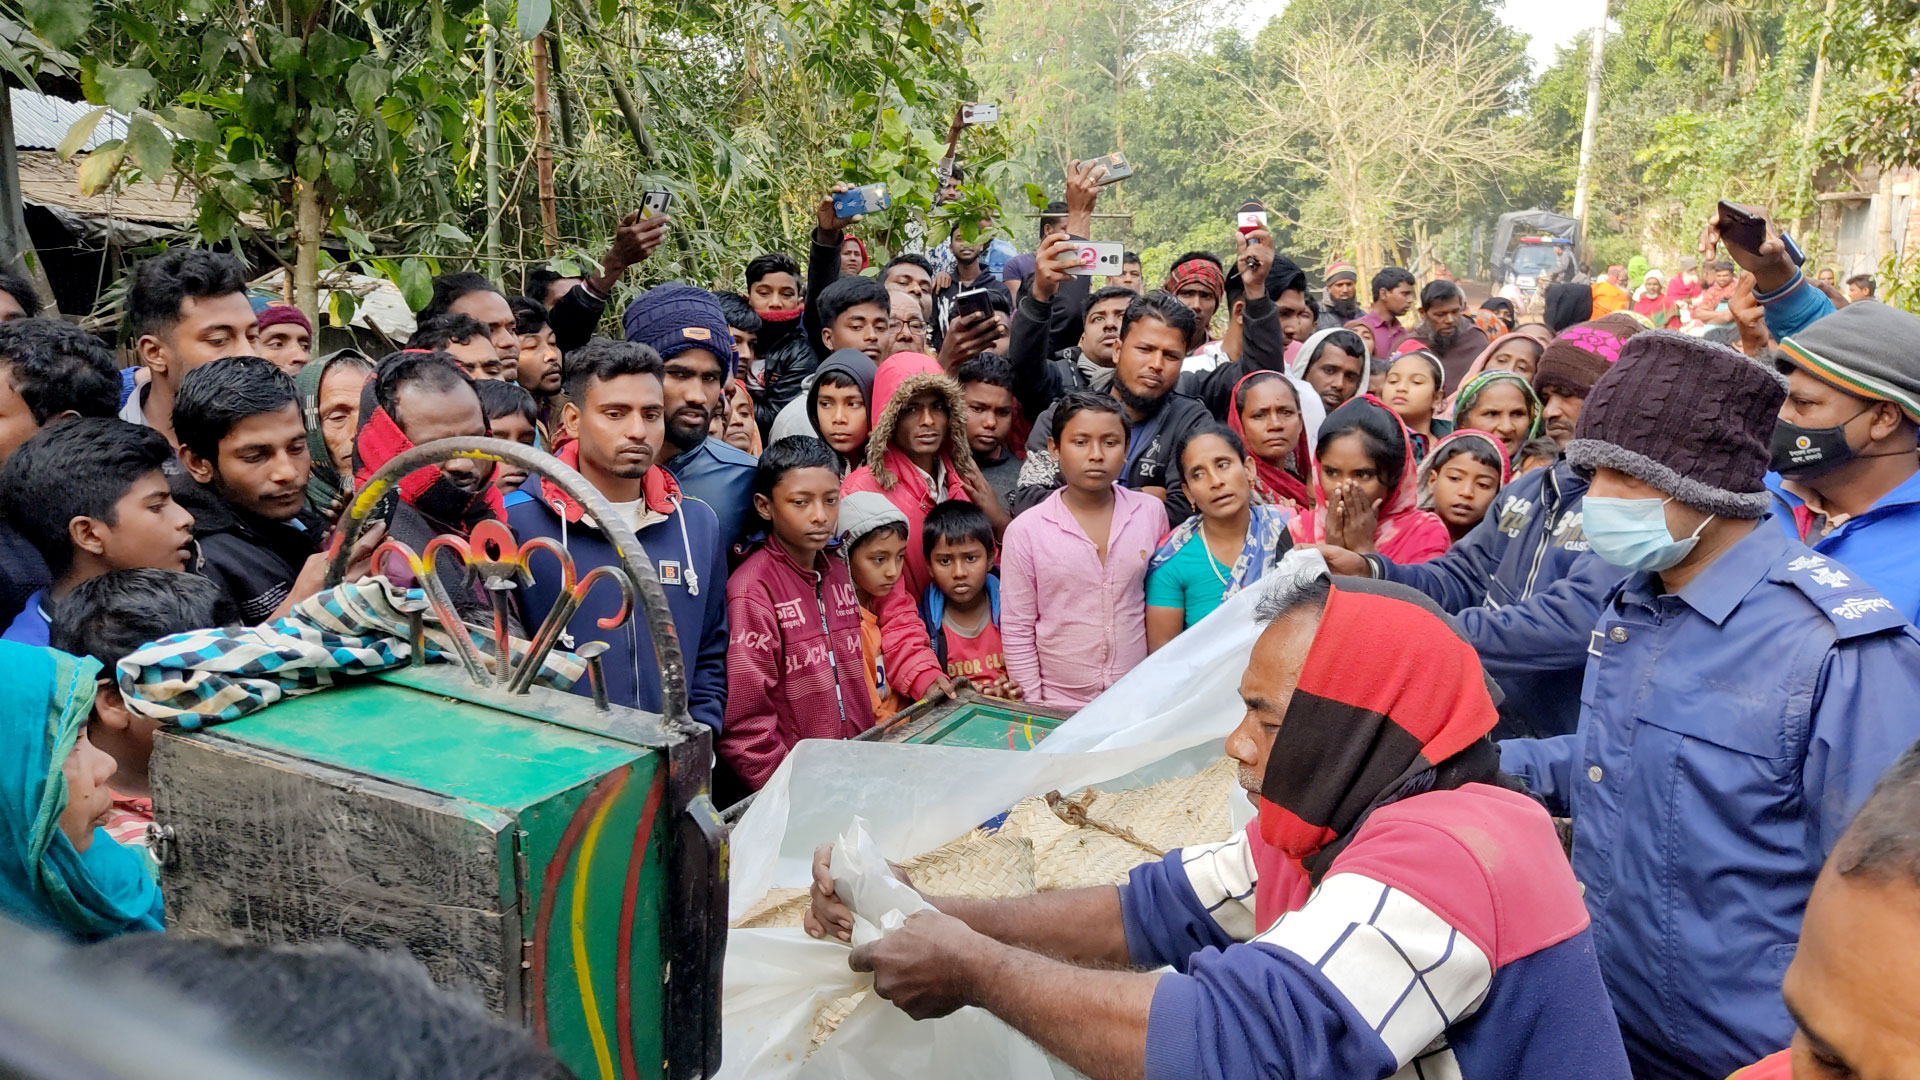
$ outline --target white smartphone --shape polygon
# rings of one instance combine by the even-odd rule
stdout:
[[[994,123],[999,119],[1000,107],[998,103],[964,103],[962,109],[962,125],[980,125]]]
[[[671,194],[666,191],[646,191],[643,195],[642,214],[643,218],[650,218],[666,214],[671,201]]]
[[[1115,276],[1121,274],[1124,256],[1124,245],[1116,242],[1085,241],[1077,245],[1081,265],[1066,271],[1070,276]]]

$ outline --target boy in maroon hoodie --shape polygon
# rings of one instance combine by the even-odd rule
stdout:
[[[753,507],[771,526],[763,544],[744,559],[728,578],[727,704],[716,753],[751,792],[761,789],[797,741],[807,738],[847,739],[874,726],[873,705],[864,675],[860,609],[846,562],[825,552],[836,536],[840,491],[837,453],[822,440],[807,436],[791,436],[777,441],[760,456],[753,492]]]

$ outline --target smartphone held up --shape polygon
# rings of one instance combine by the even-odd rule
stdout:
[[[890,207],[893,201],[885,183],[876,183],[861,186],[832,195],[832,201],[835,214],[842,219],[850,219],[866,214],[880,212]]]
[[[1124,256],[1124,245],[1116,242],[1080,241],[1061,258],[1068,275],[1081,277],[1102,276],[1116,276],[1121,273]]]

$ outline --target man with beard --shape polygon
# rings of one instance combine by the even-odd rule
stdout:
[[[596,339],[568,355],[561,439],[554,456],[583,475],[634,532],[663,589],[686,660],[688,702],[693,718],[718,732],[723,717],[726,686],[726,562],[718,518],[703,501],[686,497],[673,475],[658,463],[668,428],[662,361],[651,347],[636,342]],[[601,630],[600,621],[615,616],[622,603],[616,590],[602,589],[588,593],[561,636],[561,647],[571,649],[590,641],[603,641],[607,693],[611,701],[652,712],[662,708],[659,672],[645,619],[632,619],[632,632]],[[508,520],[522,541],[539,535],[565,546],[582,576],[598,566],[621,564],[620,554],[603,529],[562,489],[542,477],[535,498],[511,508]],[[534,579],[521,596],[529,624],[542,618],[560,596],[564,583],[552,563],[534,560]],[[724,342],[724,322],[714,332]],[[591,692],[583,680],[576,692]]]
[[[1210,337],[1212,321],[1220,306],[1226,290],[1224,269],[1219,259],[1210,252],[1195,251],[1184,254],[1175,260],[1162,288],[1195,314],[1195,327],[1190,331],[1187,352],[1191,354],[1206,344]]]
[[[1324,290],[1325,298],[1316,329],[1338,329],[1363,316],[1364,312],[1357,302],[1357,269],[1349,262],[1336,262],[1329,266]]]
[[[1440,357],[1444,373],[1443,393],[1450,393],[1458,388],[1464,374],[1490,343],[1484,332],[1465,314],[1466,306],[1464,294],[1454,282],[1437,280],[1429,283],[1422,292],[1420,301],[1422,320],[1411,336]]]
[[[445,352],[400,352],[384,358],[362,392],[361,425],[355,441],[355,489],[363,491],[377,469],[414,447],[445,438],[485,436],[490,432],[475,381]],[[415,470],[399,479],[387,526],[388,535],[420,554],[437,535],[469,536],[483,520],[505,520],[500,493],[493,483],[493,465],[461,457]],[[491,626],[495,615],[490,598],[466,580],[466,570],[457,559],[442,559],[435,571],[460,617],[474,625]],[[418,585],[405,561],[391,555],[378,562],[376,571],[403,588]]]
[[[718,302],[707,291],[676,282],[659,285],[632,301],[623,316],[626,340],[648,346],[661,357],[665,416],[665,467],[686,494],[707,504],[718,518],[723,545],[729,549],[739,537],[751,508],[752,486],[758,459],[710,435],[711,420],[724,406],[726,388],[732,380],[735,361],[728,325]]]
[[[1177,391],[1182,363],[1197,320],[1190,308],[1168,293],[1157,291],[1130,303],[1123,317],[1110,393],[1122,403],[1131,424],[1122,482],[1130,489],[1151,494],[1165,502],[1170,523],[1178,524],[1193,514],[1173,452],[1190,431],[1212,420],[1204,403]],[[1062,484],[1058,465],[1046,447],[1053,431],[1051,406],[1034,420],[1026,460],[1011,500],[1016,515],[1041,501]]]
[[[1627,1080],[1629,1070],[1595,956],[1594,934],[1549,815],[1499,772],[1493,697],[1473,650],[1425,597],[1393,584],[1323,578],[1273,589],[1255,610],[1262,629],[1239,681],[1246,714],[1225,742],[1258,818],[1226,842],[1182,848],[1134,869],[1125,883],[988,901],[936,898],[892,933],[852,950],[849,966],[873,974],[875,991],[916,1019],[943,1016],[967,1004],[992,1012],[1080,1073],[1098,1080],[1188,1077],[1580,1076],[1589,1080]],[[852,915],[834,889],[830,847],[817,849],[806,928],[814,937],[851,940]]]
[[[201,552],[200,573],[220,587],[248,626],[284,616],[296,603],[321,591],[330,559],[322,549],[328,522],[306,508],[306,486],[311,465],[307,427],[295,381],[269,362],[259,357],[228,357],[198,367],[183,379],[174,405],[173,422],[186,475],[173,479],[174,499],[194,516],[193,533]],[[385,537],[378,523],[362,534],[352,580],[365,572],[365,560]]]

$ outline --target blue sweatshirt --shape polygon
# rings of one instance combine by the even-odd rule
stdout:
[[[1774,518],[1791,539],[1809,543],[1813,550],[1858,573],[1867,583],[1888,599],[1912,622],[1920,623],[1920,561],[1913,557],[1920,548],[1920,474],[1915,475],[1873,504],[1869,509],[1847,520],[1821,538],[1803,537],[1796,513],[1807,514],[1804,500],[1784,488],[1779,474],[1769,474],[1765,480],[1774,502]]]
[[[1146,1033],[1146,1080],[1247,1078],[1554,1077],[1560,1080],[1627,1080],[1627,1064],[1599,972],[1585,910],[1548,815],[1535,803],[1516,792],[1477,784],[1409,797],[1373,811],[1312,891],[1302,871],[1246,831],[1226,843],[1179,850],[1134,870],[1119,892],[1131,964],[1176,968],[1156,985]],[[1256,909],[1279,913],[1270,926],[1258,927]]]
[[[705,504],[685,497],[658,466],[649,475],[651,496],[657,484],[665,489],[664,501],[650,497],[647,502],[672,509],[652,511],[652,522],[637,530],[636,535],[665,592],[686,663],[689,706],[693,719],[719,731],[724,713],[726,690],[726,565],[717,518]],[[589,641],[605,641],[609,647],[602,657],[610,701],[656,712],[662,708],[659,670],[644,616],[636,609],[627,629],[601,630],[596,623],[617,613],[620,598],[612,584],[600,584],[588,593],[569,622],[559,647],[568,649]],[[522,542],[537,535],[552,538],[568,549],[582,578],[592,567],[617,563],[616,553],[603,533],[578,517],[579,509],[556,488],[530,478],[526,491],[540,485],[538,496],[508,509],[508,522]],[[561,593],[558,566],[551,556],[536,553],[531,560],[532,584],[521,591],[524,621],[531,636]],[[590,682],[583,679],[574,692],[591,694]]]
[[[1808,895],[1836,840],[1883,771],[1920,736],[1920,639],[1902,612],[1851,571],[1761,521],[1682,589],[1665,595],[1652,574],[1633,573],[1606,597],[1590,641],[1582,714],[1574,735],[1500,743],[1502,769],[1525,779],[1553,813],[1573,818],[1573,870],[1583,885],[1600,962],[1638,1078],[1717,1080],[1786,1044],[1795,1030],[1780,997],[1781,976],[1792,959]]]

